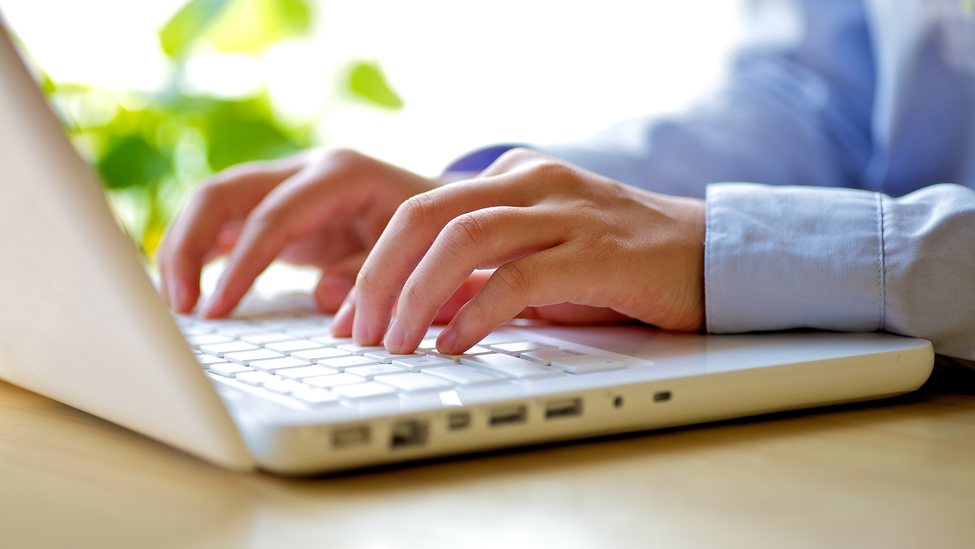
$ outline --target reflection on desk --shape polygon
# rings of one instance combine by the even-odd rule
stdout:
[[[886,401],[510,451],[312,479],[287,479],[225,472],[125,429],[0,381],[0,547],[21,548],[232,548],[534,547],[971,547],[975,538],[975,380],[969,373],[939,370],[920,392]]]

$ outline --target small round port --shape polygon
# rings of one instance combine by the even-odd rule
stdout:
[[[620,395],[614,398],[613,404],[615,408],[621,408],[623,405],[623,399]]]

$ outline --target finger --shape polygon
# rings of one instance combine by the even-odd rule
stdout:
[[[324,313],[334,314],[344,302],[352,287],[359,270],[369,253],[364,251],[348,257],[324,270],[314,293],[317,305]]]
[[[474,271],[454,293],[440,309],[433,321],[434,324],[446,324],[450,322],[460,308],[476,295],[494,272],[493,270],[480,270]]]
[[[479,174],[479,177],[489,177],[498,175],[512,171],[516,169],[522,169],[534,163],[539,163],[552,160],[550,158],[530,149],[518,147],[507,151],[500,156],[487,168]]]
[[[279,161],[248,165],[225,171],[203,185],[192,195],[183,211],[168,228],[161,243],[157,257],[163,286],[169,303],[177,312],[185,313],[192,309],[199,297],[200,290],[199,283],[203,265],[217,244],[226,223],[242,220],[271,189],[300,169],[301,158],[293,157]]]
[[[499,326],[514,317],[528,307],[541,307],[568,302],[578,303],[586,301],[590,288],[597,282],[599,274],[592,265],[586,265],[586,261],[576,261],[574,256],[581,255],[575,246],[562,245],[520,259],[499,267],[477,295],[459,311],[450,324],[439,336],[438,348],[441,352],[455,354],[462,352],[482,339]]]
[[[565,231],[559,221],[559,214],[544,207],[524,208],[497,207],[479,210],[458,216],[446,225],[405,283],[385,343],[388,350],[401,353],[413,351],[420,343],[441,307],[470,276],[475,269],[492,268],[561,243],[565,236]]]
[[[357,279],[357,305],[353,333],[354,340],[360,345],[376,345],[382,340],[390,321],[393,305],[406,281],[444,227],[454,218],[473,211],[498,206],[520,207],[532,205],[542,197],[541,190],[531,185],[518,185],[518,174],[504,174],[490,178],[469,180],[445,186],[410,198],[399,207],[363,266]]]
[[[571,303],[559,303],[559,304],[537,307],[529,307],[516,315],[517,318],[539,320],[563,324],[587,324],[616,323],[628,321],[633,321],[633,319],[610,308],[604,307],[596,307]]]
[[[370,193],[358,184],[364,174],[351,168],[355,166],[345,165],[340,157],[331,157],[335,160],[310,166],[297,173],[270,192],[246,219],[236,244],[228,257],[226,268],[203,314],[208,318],[220,317],[232,310],[257,278],[288,244],[331,225],[345,225],[348,218],[357,216]]]
[[[330,329],[334,337],[350,337],[352,334],[353,321],[355,310],[355,305],[356,291],[354,285],[347,295],[341,306],[330,324]]]

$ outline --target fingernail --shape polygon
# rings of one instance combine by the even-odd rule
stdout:
[[[369,336],[369,331],[365,321],[361,314],[356,314],[353,321],[353,325],[352,336],[355,344],[362,345],[372,345],[373,343]]]
[[[438,349],[442,352],[449,353],[453,352],[457,337],[451,325],[448,325],[441,333],[438,338],[437,345]]]
[[[405,337],[405,333],[403,327],[396,317],[394,317],[389,327],[384,339],[386,349],[391,352],[398,352],[403,350],[403,345]]]

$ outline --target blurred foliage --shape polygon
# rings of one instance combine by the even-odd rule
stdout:
[[[281,157],[310,146],[313,120],[287,123],[276,114],[266,89],[260,89],[247,97],[223,98],[204,95],[189,95],[179,88],[187,62],[203,44],[213,51],[258,56],[267,48],[281,40],[298,37],[310,30],[312,13],[305,0],[190,0],[159,31],[160,48],[172,59],[174,69],[167,87],[147,96],[125,91],[101,90],[75,84],[53,82],[42,74],[41,85],[81,154],[100,172],[108,195],[123,226],[150,260],[166,227],[185,193],[196,183],[214,173],[241,162]],[[376,107],[401,108],[404,103],[387,84],[376,64],[359,63],[348,77],[345,88]]]
[[[357,64],[350,73],[349,86],[350,91],[357,96],[378,105],[394,109],[402,108],[404,104],[400,97],[391,89],[377,64],[361,62]]]

